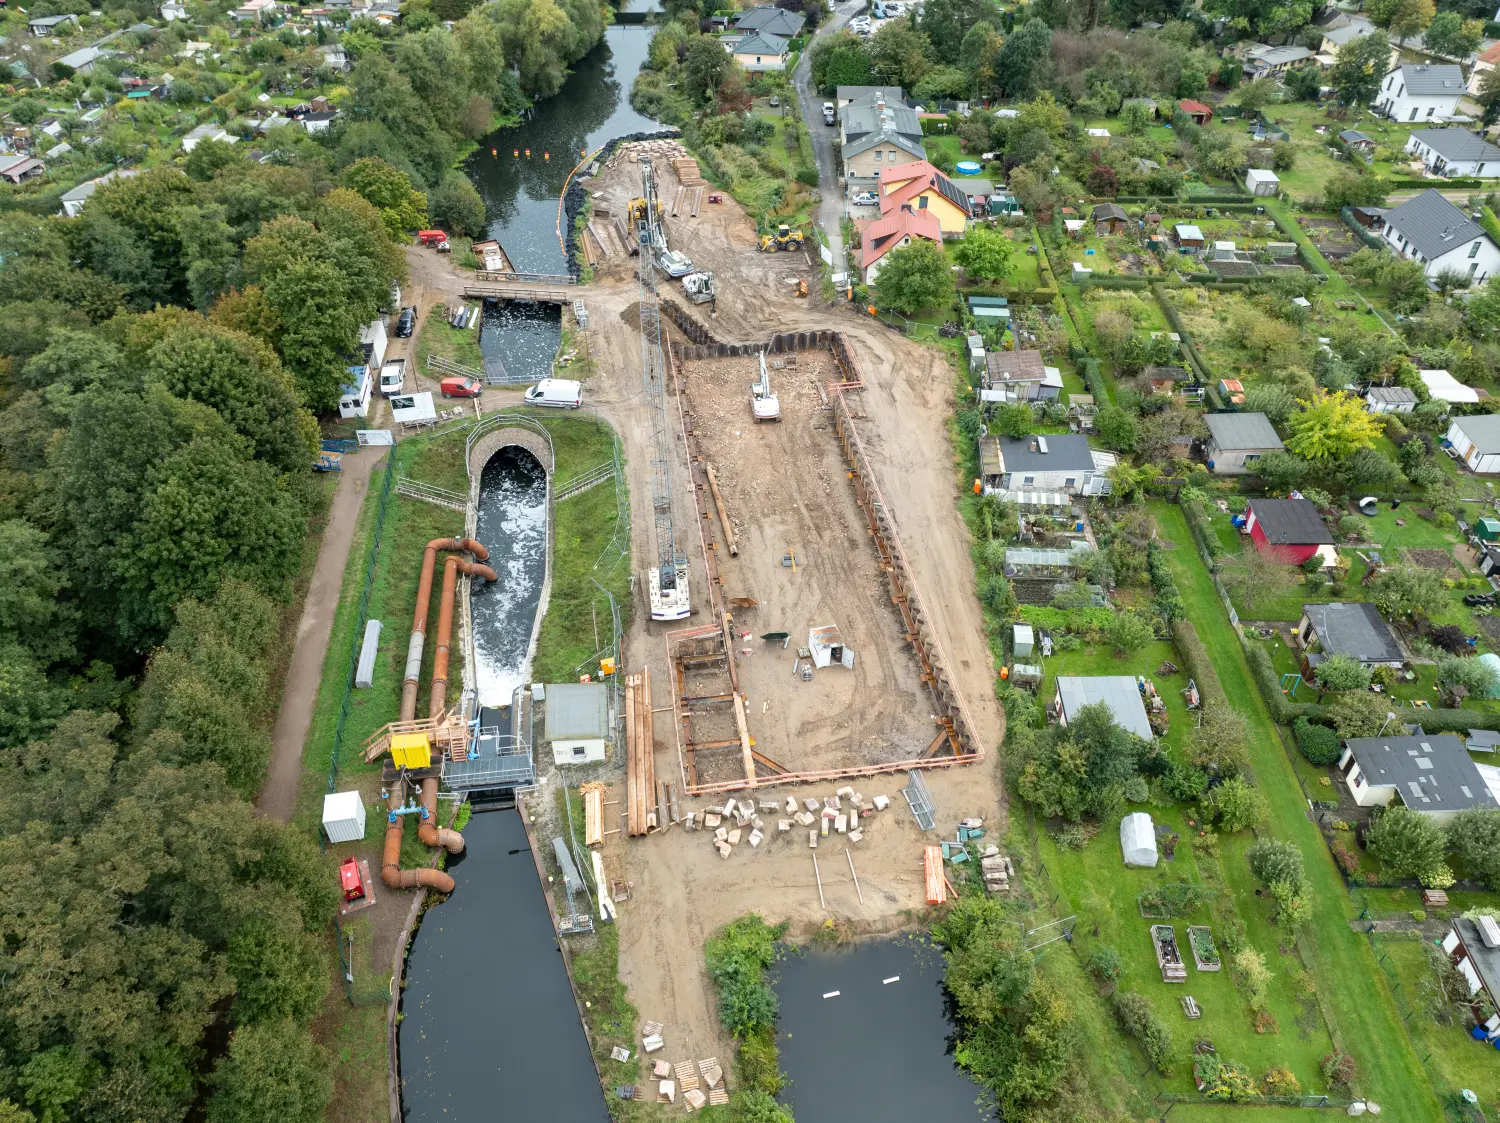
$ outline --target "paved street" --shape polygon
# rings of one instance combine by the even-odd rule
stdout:
[[[837,128],[824,124],[822,104],[826,99],[813,88],[810,76],[810,40],[803,52],[793,76],[802,114],[812,138],[819,175],[819,186],[822,198],[819,219],[834,259],[834,271],[842,271],[845,263],[841,229],[844,207],[843,194],[839,186],[833,141],[837,135]],[[859,0],[849,0],[836,7],[832,15],[818,30],[816,38],[831,34],[844,27],[861,6]]]

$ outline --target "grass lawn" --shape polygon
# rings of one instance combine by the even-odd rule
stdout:
[[[482,354],[477,331],[454,328],[438,315],[429,315],[418,338],[416,354],[423,374],[427,373],[428,356],[435,355],[478,369],[482,369]]]
[[[1317,984],[1334,1039],[1357,1060],[1359,1089],[1379,1101],[1393,1118],[1437,1120],[1442,1112],[1416,1054],[1404,1033],[1391,996],[1383,985],[1371,985],[1378,971],[1374,956],[1348,925],[1354,911],[1326,847],[1313,824],[1306,817],[1306,806],[1276,728],[1257,692],[1248,664],[1207,572],[1198,559],[1181,509],[1157,500],[1149,505],[1165,538],[1178,545],[1167,556],[1188,611],[1208,651],[1228,697],[1250,725],[1251,767],[1271,806],[1266,829],[1271,836],[1298,844],[1304,853],[1313,916],[1300,942],[1301,956]],[[1227,845],[1224,860],[1227,874],[1238,859]],[[1277,956],[1268,964],[1273,971],[1293,957]]]

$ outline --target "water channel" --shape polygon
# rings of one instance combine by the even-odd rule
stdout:
[[[506,809],[474,815],[465,831],[467,851],[450,866],[458,885],[450,898],[427,913],[410,952],[399,1037],[405,1118],[415,1121],[565,1120],[569,1123],[606,1123],[608,1114],[519,813]],[[520,125],[487,136],[466,167],[487,205],[490,235],[500,240],[518,270],[547,273],[567,271],[556,230],[558,199],[581,148],[591,151],[614,137],[656,128],[628,106],[628,91],[645,58],[651,32],[640,27],[611,27],[602,45],[579,63],[558,96],[538,104]],[[476,684],[483,704],[508,704],[514,687],[527,679],[529,648],[545,575],[546,481],[542,467],[524,449],[502,449],[482,470],[476,529],[499,579],[491,585],[475,583],[471,595]],[[547,376],[561,336],[557,307],[513,305],[486,308],[480,347],[503,362],[509,372],[535,379]],[[515,159],[510,152],[529,148],[534,157]],[[644,12],[655,0],[632,0]]]
[[[781,1065],[789,1081],[780,1097],[799,1121],[860,1119],[860,1123],[911,1123],[929,1120],[953,1123],[998,1119],[990,1109],[977,1103],[982,1091],[956,1066],[952,1054],[952,1025],[943,988],[944,963],[941,953],[922,937],[905,937],[856,945],[852,950],[829,953],[813,951],[788,958],[777,965],[775,987],[780,1005],[778,1032]]]

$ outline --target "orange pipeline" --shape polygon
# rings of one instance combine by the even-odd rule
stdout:
[[[453,893],[455,886],[453,878],[445,872],[433,868],[401,869],[400,860],[404,827],[399,815],[396,821],[388,825],[385,836],[382,863],[382,882],[392,889],[430,888],[442,893]],[[391,811],[400,810],[402,784],[396,783],[388,795],[388,806]],[[453,835],[458,838],[458,849],[462,849],[462,839],[454,832],[433,828],[437,833]],[[431,803],[435,805],[436,780],[432,780],[433,791]],[[425,807],[429,803],[424,783],[423,801]],[[429,829],[425,821],[418,832]]]
[[[415,716],[420,672],[425,643],[425,632],[430,605],[431,589],[438,551],[469,551],[481,562],[488,559],[488,550],[481,544],[469,538],[440,538],[430,541],[425,547],[403,685],[400,712],[400,721],[411,721]]]
[[[440,601],[437,645],[434,656],[429,712],[430,717],[442,716],[446,700],[451,646],[453,614],[456,592],[457,575],[460,571],[467,575],[484,577],[488,581],[495,581],[498,577],[490,567],[450,555],[446,560]]]

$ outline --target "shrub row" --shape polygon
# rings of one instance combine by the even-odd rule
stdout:
[[[1180,619],[1173,622],[1172,631],[1175,644],[1185,664],[1185,668],[1197,685],[1205,709],[1210,705],[1228,707],[1227,697],[1207,652],[1191,621]]]
[[[1152,540],[1148,545],[1147,556],[1149,578],[1155,595],[1155,606],[1169,624],[1186,616],[1185,607],[1165,556],[1165,552],[1156,541]]]
[[[1109,625],[1116,615],[1115,609],[1104,607],[1065,609],[1043,605],[1020,605],[1017,614],[1020,620],[1046,630],[1079,634],[1101,630]]]
[[[1083,277],[1080,281],[1080,288],[1130,289],[1139,290],[1148,288],[1151,283],[1147,278],[1141,277],[1090,274]]]
[[[1434,180],[1403,177],[1394,177],[1383,181],[1390,190],[1424,190],[1434,187]],[[1444,188],[1470,188],[1493,187],[1493,181],[1469,177],[1457,177],[1441,180]]]
[[[1074,357],[1079,371],[1087,384],[1090,394],[1094,396],[1096,407],[1101,407],[1109,403],[1107,388],[1101,373],[1099,360],[1092,356],[1081,354]]]

